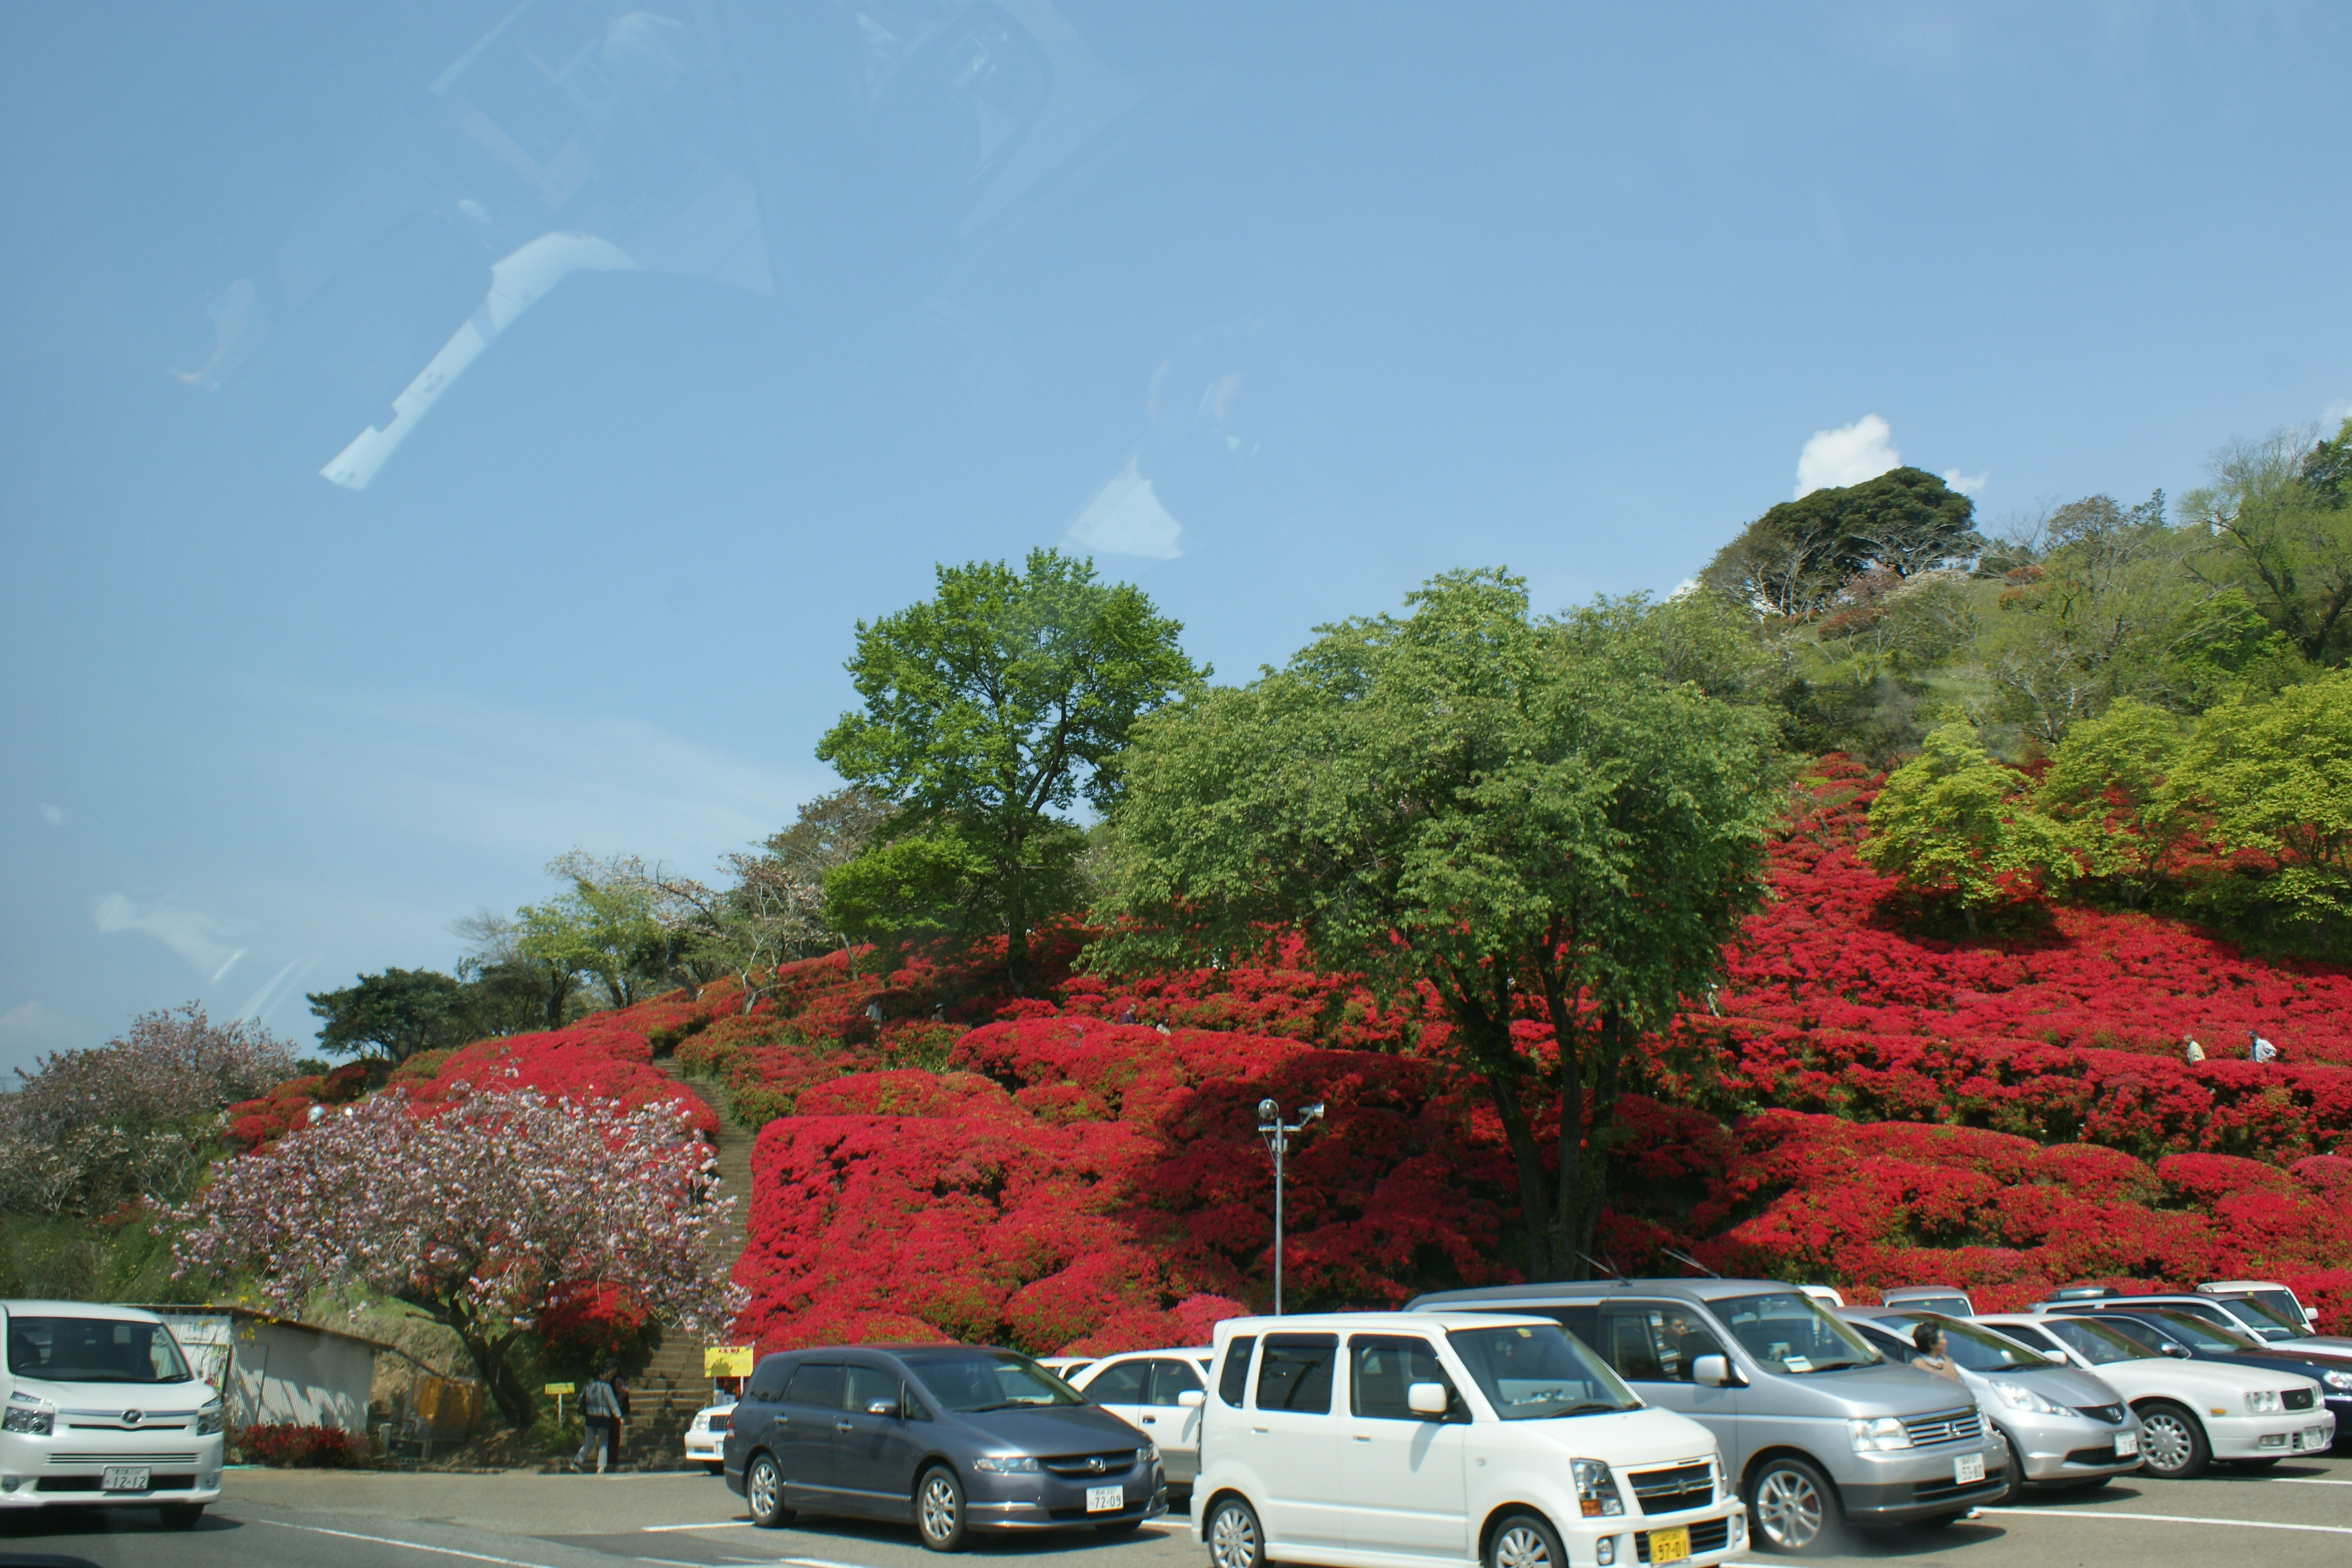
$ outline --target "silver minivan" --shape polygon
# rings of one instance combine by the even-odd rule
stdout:
[[[1860,1334],[1796,1287],[1769,1280],[1677,1279],[1569,1282],[1438,1292],[1416,1299],[1411,1310],[1486,1310],[1551,1317],[1602,1356],[1646,1401],[1696,1418],[1714,1435],[1748,1504],[1753,1534],[1766,1547],[1789,1552],[1814,1551],[1843,1521],[1866,1525],[1946,1524],[2008,1491],[2005,1445],[1987,1428],[1974,1398],[1949,1380],[1886,1361]]]

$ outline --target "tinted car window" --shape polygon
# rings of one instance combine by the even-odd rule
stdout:
[[[901,1381],[896,1373],[877,1366],[852,1364],[846,1370],[846,1391],[843,1407],[851,1412],[865,1413],[872,1404],[886,1403],[897,1410],[901,1399]]]
[[[1451,1331],[1446,1337],[1502,1419],[1536,1419],[1639,1408],[1642,1401],[1590,1350],[1558,1328],[1509,1325],[1488,1329]]]
[[[758,1364],[744,1397],[748,1400],[763,1403],[779,1403],[783,1398],[785,1385],[794,1363],[786,1357],[770,1357]]]
[[[1811,1298],[1796,1291],[1777,1291],[1715,1300],[1709,1305],[1749,1353],[1771,1371],[1803,1375],[1879,1363],[1878,1353],[1843,1322],[1831,1316]]]
[[[1415,1383],[1434,1383],[1445,1387],[1449,1402],[1443,1420],[1466,1420],[1469,1415],[1432,1345],[1418,1337],[1358,1335],[1349,1340],[1350,1373],[1350,1409],[1355,1415],[1372,1418],[1422,1421],[1434,1418],[1413,1412],[1409,1405],[1409,1387]]]
[[[839,1363],[803,1363],[793,1374],[784,1396],[787,1401],[831,1409],[839,1409],[844,1390],[845,1368]]]
[[[902,1359],[927,1392],[950,1410],[966,1413],[1024,1406],[1071,1405],[1086,1404],[1086,1398],[1029,1358],[1012,1352],[958,1348],[902,1352]]]
[[[2042,1327],[2093,1366],[2157,1357],[2160,1354],[2116,1331],[2115,1325],[2074,1319],[2045,1321]]]
[[[2168,1311],[2149,1314],[2154,1322],[2167,1333],[2188,1343],[2193,1348],[2215,1353],[2243,1353],[2268,1348],[2255,1340],[2188,1311]]]
[[[1144,1403],[1159,1405],[1174,1405],[1182,1393],[1202,1391],[1201,1377],[1193,1366],[1182,1361],[1160,1359],[1153,1361]]]
[[[1239,1408],[1244,1405],[1248,1383],[1249,1369],[1256,1342],[1255,1336],[1239,1336],[1229,1342],[1220,1376],[1219,1390],[1221,1399],[1231,1407]]]
[[[7,1360],[11,1373],[47,1380],[145,1384],[183,1382],[191,1375],[169,1331],[159,1324],[105,1319],[26,1316],[8,1319]]]
[[[1614,1304],[1598,1310],[1598,1336],[1604,1357],[1621,1376],[1636,1381],[1691,1382],[1691,1366],[1698,1356],[1725,1353],[1719,1338],[1695,1311],[1674,1303]]]
[[[1261,1360],[1256,1401],[1257,1409],[1328,1413],[1337,1355],[1337,1338],[1331,1335],[1269,1335]]]
[[[1118,1363],[1104,1369],[1087,1384],[1085,1393],[1089,1399],[1100,1404],[1144,1404],[1144,1384],[1151,1364],[1146,1361],[1137,1360]]]

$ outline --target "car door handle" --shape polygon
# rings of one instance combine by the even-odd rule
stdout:
[[[1354,1442],[1370,1444],[1372,1440],[1370,1436],[1363,1435],[1357,1435],[1353,1436]]]
[[[1150,1415],[1142,1415],[1140,1419],[1141,1424],[1156,1424],[1156,1418]]]
[[[1252,1429],[1255,1433],[1261,1434],[1265,1434],[1269,1430],[1265,1426],[1254,1426]]]
[[[845,1433],[853,1430],[853,1424],[846,1420],[837,1420],[835,1424],[836,1431]]]

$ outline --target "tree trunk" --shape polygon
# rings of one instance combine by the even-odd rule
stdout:
[[[1554,1217],[1538,1144],[1524,1098],[1529,1076],[1509,1037],[1510,994],[1507,972],[1495,971],[1474,978],[1488,980],[1495,992],[1491,1005],[1456,974],[1453,984],[1438,986],[1451,1022],[1470,1041],[1469,1062],[1490,1093],[1512,1154],[1528,1248],[1527,1271],[1531,1281],[1559,1279],[1563,1262],[1553,1245]]]

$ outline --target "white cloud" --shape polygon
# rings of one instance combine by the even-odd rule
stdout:
[[[1139,476],[1136,458],[1130,457],[1119,471],[1100,488],[1082,510],[1065,535],[1065,543],[1095,552],[1171,561],[1181,554],[1178,542],[1181,527],[1159,500],[1151,481]]]
[[[230,947],[220,923],[208,915],[163,901],[141,904],[117,892],[100,898],[92,910],[95,927],[102,935],[133,931],[150,935],[175,952],[210,984],[218,984],[247,950]]]
[[[1957,468],[1944,470],[1942,477],[1948,488],[1964,495],[1974,497],[1982,491],[1989,480],[1989,473],[1981,473],[1972,476],[1963,475]]]
[[[65,813],[61,808],[50,803],[42,802],[38,804],[38,811],[45,822],[51,827],[60,826],[65,820]]]
[[[74,1032],[72,1021],[54,1012],[36,999],[24,1002],[0,1016],[0,1061],[14,1065],[26,1063],[49,1051],[65,1048],[70,1042]]]
[[[1860,483],[1901,466],[1901,454],[1891,443],[1891,428],[1885,420],[1874,414],[1837,429],[1815,432],[1804,445],[1798,460],[1795,496],[1801,497],[1821,488],[1840,488]]]

